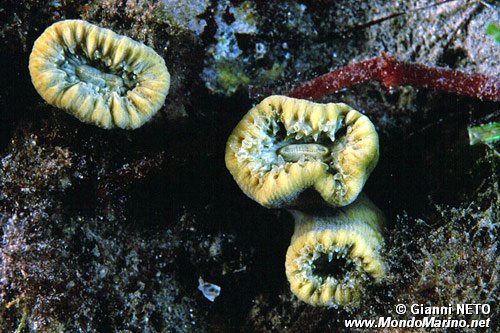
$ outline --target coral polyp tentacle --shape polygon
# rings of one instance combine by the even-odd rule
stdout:
[[[298,298],[307,303],[316,306],[354,306],[359,302],[368,281],[379,282],[385,277],[386,267],[381,255],[383,240],[381,233],[381,229],[384,219],[382,213],[362,194],[354,203],[339,210],[325,210],[319,213],[309,214],[298,211],[292,211],[295,221],[295,230],[287,252],[285,265],[287,277],[290,283],[291,290]]]
[[[64,20],[56,23],[46,29],[35,43],[30,56],[29,69],[33,84],[40,95],[50,104],[66,111],[86,123],[91,123],[104,128],[116,127],[130,129],[140,127],[152,117],[162,106],[168,93],[170,82],[170,75],[163,59],[152,49],[125,36],[119,35],[108,29],[101,28],[81,20]]]
[[[299,207],[316,200],[318,205],[343,206],[355,200],[378,160],[378,137],[373,125],[367,117],[343,103],[320,104],[283,96],[270,96],[249,111],[235,128],[229,138],[226,147],[226,165],[243,192],[265,207],[275,208],[286,207]],[[308,189],[316,190],[304,193]]]

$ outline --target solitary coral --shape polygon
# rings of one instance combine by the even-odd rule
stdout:
[[[302,206],[313,198],[317,197],[314,191],[305,191],[309,188],[314,188],[329,206],[344,206],[355,200],[378,160],[378,136],[372,123],[367,117],[343,103],[320,104],[282,96],[270,96],[248,112],[233,131],[227,142],[225,159],[227,167],[244,193],[262,205],[271,208]]]
[[[382,213],[364,196],[360,196],[353,204],[335,211],[330,211],[312,215],[297,211],[292,211],[295,219],[295,230],[286,257],[285,269],[292,291],[300,300],[315,306],[355,305],[360,299],[364,284],[370,279],[378,283],[385,275],[385,264],[381,258],[380,253],[383,241],[380,228],[384,220]]]
[[[108,29],[101,28],[81,20],[66,20],[58,22],[47,28],[35,42],[30,58],[29,68],[33,84],[40,95],[50,104],[65,110],[84,122],[107,128],[117,127],[127,129],[139,128],[152,117],[163,105],[169,89],[170,76],[163,59],[150,48],[125,36],[119,35]]]

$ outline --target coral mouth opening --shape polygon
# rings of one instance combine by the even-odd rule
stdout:
[[[73,53],[65,49],[64,56],[64,61],[59,64],[60,68],[68,74],[68,78],[71,83],[83,82],[96,92],[105,93],[117,92],[119,96],[125,96],[127,91],[132,90],[136,85],[136,76],[133,72],[125,70],[126,64],[122,64],[121,68],[112,68],[105,64],[106,59],[101,56],[97,50],[94,54],[95,59],[90,59],[83,55],[85,53],[80,49],[76,49]]]
[[[312,267],[313,265],[312,273],[317,276],[324,278],[332,277],[337,280],[341,280],[345,277],[348,272],[356,270],[355,269],[354,263],[348,258],[340,254],[336,254],[339,256],[332,256],[333,253],[329,254],[321,253],[319,257],[313,261]]]
[[[290,144],[283,147],[276,152],[283,157],[286,161],[293,162],[297,162],[302,159],[309,160],[317,160],[321,161],[326,158],[329,153],[329,149],[321,144],[311,143],[301,143],[297,144]]]

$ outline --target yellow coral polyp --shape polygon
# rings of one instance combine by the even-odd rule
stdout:
[[[310,194],[304,191],[313,188],[328,205],[337,207],[346,205],[355,200],[377,162],[379,157],[378,136],[373,124],[367,117],[343,103],[320,104],[284,96],[270,96],[250,110],[243,118],[232,132],[227,142],[225,160],[228,169],[244,193],[265,207],[273,208],[303,206],[306,201],[311,201]]]
[[[170,75],[163,59],[152,49],[125,36],[119,35],[108,29],[98,27],[82,20],[66,20],[55,23],[47,28],[36,41],[30,56],[29,69],[33,84],[40,95],[50,104],[66,111],[86,123],[90,123],[105,128],[117,127],[127,129],[138,128],[150,119],[163,105],[170,86]]]
[[[291,290],[300,300],[314,306],[339,306],[348,307],[357,305],[362,296],[365,285],[368,281],[379,282],[384,278],[386,270],[385,264],[381,256],[381,251],[383,244],[381,229],[384,219],[383,214],[362,194],[355,202],[348,206],[337,210],[330,209],[314,215],[292,210],[295,220],[295,231],[286,255],[285,269]]]

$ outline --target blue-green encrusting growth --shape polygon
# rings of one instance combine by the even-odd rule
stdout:
[[[500,139],[500,123],[496,122],[485,124],[480,124],[482,125],[468,127],[469,141],[469,145],[473,145],[481,143],[491,143],[496,141]]]
[[[500,44],[500,26],[492,22],[491,22],[487,25],[486,29],[486,33],[491,36],[493,37],[496,42],[496,43]]]

